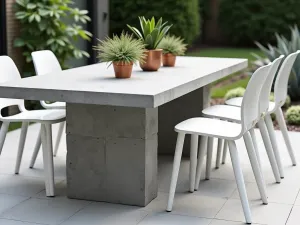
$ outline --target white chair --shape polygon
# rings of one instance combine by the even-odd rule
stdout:
[[[65,119],[65,110],[34,110],[30,111],[26,110],[24,104],[24,100],[14,99],[6,99],[0,98],[0,110],[9,106],[18,106],[20,113],[10,116],[4,117],[0,114],[0,119],[2,122],[0,133],[0,155],[2,150],[4,143],[6,135],[10,122],[22,122],[22,125],[20,138],[16,164],[15,169],[15,173],[18,174],[20,169],[21,162],[24,148],[25,141],[29,123],[32,122],[40,123],[42,128],[41,132],[43,149],[43,161],[45,173],[45,177],[46,193],[47,196],[54,196],[54,171],[53,164],[52,141],[52,136],[51,125],[57,123],[63,122]],[[21,78],[19,72],[12,59],[7,56],[0,56],[0,67],[2,71],[0,79],[0,82],[4,82],[16,80]]]
[[[201,117],[189,119],[182,122],[175,126],[175,130],[178,134],[175,153],[168,202],[167,207],[167,211],[171,211],[172,209],[175,192],[181,160],[184,141],[186,133],[191,135],[190,178],[190,191],[198,190],[203,162],[205,153],[207,150],[207,143],[208,139],[217,138],[227,140],[229,147],[235,176],[246,221],[248,223],[252,222],[250,209],[248,200],[238,152],[235,141],[243,137],[246,143],[248,153],[253,170],[261,196],[264,205],[268,203],[265,189],[265,185],[252,141],[251,136],[248,131],[256,124],[260,116],[258,104],[259,100],[259,95],[262,85],[268,74],[271,64],[258,69],[253,75],[249,83],[245,93],[241,109],[241,123],[237,123],[214,119]],[[197,156],[198,136],[201,135],[201,140],[198,158],[198,163],[197,160]],[[258,90],[255,92],[252,90]]]
[[[35,69],[37,75],[45,75],[51,73],[59,72],[63,70],[62,69],[56,57],[52,51],[48,50],[40,50],[42,51],[38,51],[31,53]],[[44,101],[40,101],[41,105],[46,109],[64,109],[66,108],[66,104],[64,102],[60,102],[48,103]],[[30,164],[30,168],[33,168],[41,145],[41,131],[40,131],[33,153]],[[65,122],[63,122],[59,124],[59,129],[58,131],[53,155],[56,157],[59,146],[63,132],[64,126],[65,126]]]
[[[260,112],[262,116],[258,123],[263,139],[266,149],[276,182],[280,184],[280,177],[283,178],[284,176],[281,164],[279,166],[278,159],[281,163],[277,145],[276,140],[272,139],[270,141],[269,137],[268,132],[270,132],[270,127],[268,123],[266,125],[265,115],[268,110],[269,104],[269,94],[271,90],[271,86],[279,66],[284,56],[280,56],[279,58],[275,59],[272,65],[266,80],[265,81],[261,90],[260,96],[259,103]],[[207,108],[202,111],[203,115],[207,117],[222,119],[234,122],[241,123],[241,109],[242,108],[228,105],[215,105]],[[253,127],[250,131],[250,133],[254,142],[254,146],[260,163],[259,155],[257,145],[257,144]],[[219,147],[218,150],[216,163],[216,167],[219,166],[221,150]],[[207,163],[211,165],[211,158],[209,158]],[[210,172],[210,166],[206,169]],[[253,92],[258,90],[252,90]],[[272,128],[272,129],[274,133],[274,128]]]
[[[265,117],[269,133],[271,139],[275,144],[275,149],[277,149],[276,139],[275,137],[273,125],[270,114],[275,113],[278,123],[286,145],[293,165],[294,167],[297,164],[295,156],[289,137],[285,121],[281,107],[284,105],[287,96],[288,82],[290,74],[292,70],[293,65],[300,52],[300,49],[298,51],[287,56],[285,60],[281,66],[278,72],[275,82],[274,92],[275,102],[269,102],[269,108],[267,113]],[[227,101],[226,100],[226,104],[234,106],[240,106],[243,98],[239,97],[240,98],[234,98]],[[281,162],[278,151],[278,163],[282,170]],[[270,93],[269,91],[268,97]]]

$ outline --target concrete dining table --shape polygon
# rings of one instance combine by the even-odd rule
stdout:
[[[33,100],[60,101],[67,103],[66,112],[67,164],[67,196],[70,198],[90,200],[141,206],[147,206],[158,194],[157,169],[157,162],[158,154],[173,154],[176,142],[176,134],[173,128],[176,124],[188,118],[201,116],[201,110],[209,105],[209,87],[211,83],[217,80],[247,67],[247,59],[189,57],[178,57],[176,67],[171,68],[163,67],[156,72],[143,72],[138,65],[134,67],[131,79],[118,79],[114,78],[113,68],[103,63],[76,68],[41,76],[36,76],[8,82],[0,84],[0,97]],[[187,143],[184,154],[188,154],[189,148]]]

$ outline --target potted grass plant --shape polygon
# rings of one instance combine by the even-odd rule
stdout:
[[[168,67],[174,67],[176,62],[176,56],[184,55],[187,48],[187,45],[185,44],[183,39],[179,37],[167,35],[165,38],[163,38],[159,45],[159,48],[163,49],[163,66]]]
[[[172,25],[167,25],[168,22],[163,22],[161,17],[156,23],[154,16],[151,20],[149,19],[145,19],[145,17],[139,17],[140,25],[140,30],[136,28],[129,25],[127,25],[130,30],[140,39],[142,40],[145,45],[146,50],[145,53],[145,60],[141,62],[140,63],[140,67],[145,71],[156,71],[161,67],[162,55],[162,49],[158,49],[158,46],[162,40],[168,32]]]
[[[104,40],[99,40],[99,44],[93,48],[98,52],[98,57],[101,62],[106,62],[110,63],[109,67],[112,63],[114,68],[116,78],[130,78],[132,73],[133,63],[139,62],[144,62],[145,54],[145,46],[141,40],[135,39],[134,40],[133,36],[123,32],[120,36],[115,35],[111,38],[108,37]]]

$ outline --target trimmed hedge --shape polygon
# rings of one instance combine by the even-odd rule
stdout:
[[[232,89],[227,92],[225,96],[224,95],[225,100],[228,100],[232,98],[239,97],[243,97],[243,96],[245,92],[245,88],[241,87],[237,87],[237,88]]]
[[[174,26],[170,29],[170,33],[175,35],[184,38],[186,43],[190,44],[197,38],[200,33],[200,18],[199,11],[198,0],[189,0],[185,1],[181,0],[150,0],[152,1],[144,0],[140,0],[136,1],[132,0],[110,0],[110,34],[120,34],[124,30],[128,31],[126,24],[128,24],[139,27],[139,23],[138,16],[144,16],[147,18],[151,18],[153,15],[156,19],[163,18],[163,21],[170,21],[168,22]]]
[[[294,125],[300,125],[300,106],[298,105],[296,106],[292,106],[287,110],[286,114],[286,118],[288,123]]]
[[[254,40],[263,44],[275,42],[274,32],[288,37],[290,35],[290,31],[289,27],[295,25],[295,24],[300,25],[300,0],[239,0],[241,1],[233,0],[220,0],[220,11],[219,20],[222,31],[226,36],[228,41],[232,44],[247,46],[253,45]]]

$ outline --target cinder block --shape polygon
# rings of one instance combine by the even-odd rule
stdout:
[[[157,118],[158,114],[157,109],[152,108],[148,109],[140,108],[122,107],[106,106],[96,105],[74,104],[67,103],[67,133],[74,134],[79,134],[85,136],[119,138],[144,138],[158,132],[158,123]]]
[[[141,206],[145,206],[154,199],[157,195],[158,188],[157,183],[157,135],[153,135],[153,138],[144,140],[140,139],[116,138],[108,140],[106,147],[107,183],[108,197],[111,202]]]
[[[67,157],[67,195],[71,198],[91,200],[97,200],[105,198],[106,194],[105,193],[106,173],[105,164],[105,141],[104,139],[67,134],[67,144],[68,148]]]

